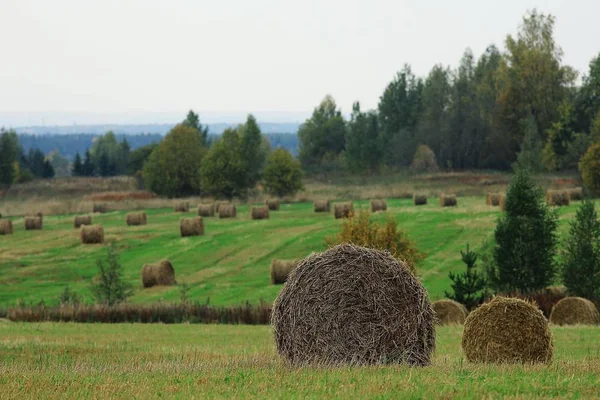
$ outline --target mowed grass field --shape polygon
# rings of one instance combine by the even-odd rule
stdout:
[[[555,357],[550,365],[486,365],[470,364],[463,360],[460,347],[462,326],[438,327],[437,332],[437,347],[433,365],[422,368],[409,368],[405,366],[353,367],[328,368],[322,367],[293,368],[282,361],[275,352],[270,326],[127,324],[12,323],[0,321],[0,396],[4,399],[29,398],[149,398],[166,397],[189,398],[346,398],[413,399],[452,398],[470,399],[493,398],[551,398],[588,399],[600,397],[600,330],[596,327],[553,327]]]
[[[270,284],[269,266],[272,258],[288,259],[302,258],[314,251],[326,249],[325,239],[339,231],[342,221],[334,219],[331,213],[313,213],[312,203],[283,204],[280,211],[272,212],[269,220],[251,221],[249,206],[239,206],[237,219],[204,218],[205,236],[181,238],[179,232],[179,218],[195,216],[195,210],[188,213],[176,213],[169,209],[148,209],[148,226],[126,227],[124,211],[93,215],[93,223],[104,224],[106,241],[115,240],[120,251],[126,279],[134,285],[135,293],[131,302],[178,301],[180,294],[177,286],[142,289],[140,273],[143,264],[167,258],[173,263],[178,283],[188,283],[190,300],[219,305],[238,304],[247,301],[253,303],[273,301],[281,287]],[[96,259],[105,257],[105,245],[80,245],[79,230],[72,227],[72,215],[49,215],[44,217],[44,229],[40,231],[24,231],[23,218],[13,218],[15,234],[0,236],[0,305],[13,305],[18,301],[56,303],[59,295],[67,285],[91,302],[89,285],[97,274]],[[484,197],[460,197],[458,207],[440,209],[437,198],[430,198],[427,206],[415,207],[410,199],[388,200],[388,212],[427,257],[417,269],[433,300],[444,297],[444,291],[450,289],[448,271],[464,269],[459,252],[468,243],[476,249],[493,236],[493,232],[500,210],[486,205]],[[559,209],[561,238],[568,232],[568,222],[573,219],[578,203]],[[368,201],[354,202],[356,209],[368,209]],[[372,216],[375,221],[385,221],[384,213]]]

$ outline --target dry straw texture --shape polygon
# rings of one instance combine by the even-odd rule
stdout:
[[[198,215],[202,217],[213,217],[215,214],[215,205],[213,204],[200,204],[198,207]]]
[[[317,200],[315,201],[314,202],[314,212],[329,212],[330,210],[330,201],[328,200]]]
[[[553,352],[552,336],[548,326],[548,322],[541,311],[536,305],[520,299],[503,297],[498,296],[471,312],[466,319],[464,327],[462,342],[462,348],[467,360],[471,362],[482,363],[546,363],[551,361]]]
[[[283,260],[273,259],[271,265],[270,269],[271,279],[271,284],[282,284],[286,282],[290,273],[298,264],[298,260]]]
[[[418,366],[429,365],[435,345],[434,313],[425,288],[403,263],[399,262],[387,252],[344,244],[329,249],[322,253],[312,254],[300,262],[292,272],[274,303],[272,317],[275,341],[279,354],[294,365],[313,364],[329,365],[350,364],[355,365],[401,363]]]
[[[142,268],[141,274],[143,287],[146,288],[159,285],[166,286],[175,284],[175,271],[170,261],[166,260],[163,260],[156,264],[145,264]]]
[[[215,210],[218,214],[220,211],[220,207],[223,205],[229,205],[231,204],[227,201],[222,201],[216,201],[215,206]]]
[[[219,208],[219,218],[235,218],[237,215],[237,211],[235,206],[231,204],[221,204]]]
[[[583,200],[584,196],[583,188],[579,187],[568,189],[567,190],[569,197],[570,201],[579,201]]]
[[[486,198],[486,205],[493,206],[500,206],[500,199],[501,201],[502,194],[498,193],[492,193],[488,192]]]
[[[11,220],[1,219],[0,222],[0,235],[13,234],[13,227],[12,222]]]
[[[180,221],[180,231],[181,237],[194,236],[199,236],[204,234],[204,230],[203,221],[202,217],[198,216],[199,217],[187,218],[182,218]]]
[[[38,230],[42,229],[43,225],[43,217],[37,216],[35,217],[25,217],[24,222],[25,230]]]
[[[126,216],[126,222],[128,226],[132,226],[145,225],[147,224],[147,216],[145,212],[137,212],[133,213],[128,213]]]
[[[546,201],[548,205],[553,206],[568,206],[570,202],[569,193],[565,190],[548,190],[546,194]]]
[[[464,305],[452,300],[448,299],[444,299],[433,302],[432,306],[438,321],[439,325],[459,324],[463,324],[468,314],[468,312]]]
[[[181,202],[174,205],[174,211],[177,212],[188,212],[189,210],[189,203],[185,202]]]
[[[385,200],[381,199],[374,199],[370,201],[371,212],[383,211],[387,211],[387,204]]]
[[[280,208],[280,201],[277,199],[267,199],[269,200],[265,200],[265,204],[268,208],[269,210],[274,211],[278,211]]]
[[[594,303],[586,299],[579,297],[566,297],[555,304],[550,315],[550,323],[558,325],[575,325],[579,324],[584,325],[595,325],[599,323],[600,319],[598,311]]]
[[[94,204],[93,207],[93,213],[104,213],[108,212],[108,207],[104,204]]]
[[[334,215],[336,219],[344,218],[348,218],[353,212],[353,204],[350,202],[346,202],[342,203],[338,203],[334,205]]]
[[[73,224],[75,228],[79,229],[82,225],[91,225],[92,223],[92,217],[88,215],[79,215],[81,216],[76,216],[75,215]]]
[[[440,200],[440,206],[443,207],[457,206],[457,199],[456,195],[452,194],[441,194],[440,197],[439,202]]]
[[[266,205],[262,207],[252,207],[251,212],[251,216],[253,220],[269,219],[269,209]]]
[[[506,196],[505,194],[501,194],[500,196],[499,203],[499,207],[501,211],[505,211],[506,203]]]
[[[413,197],[413,204],[418,206],[419,205],[426,205],[427,203],[427,197],[426,195],[418,194],[414,194]]]
[[[81,244],[100,244],[104,243],[104,231],[102,225],[82,225],[80,231]]]

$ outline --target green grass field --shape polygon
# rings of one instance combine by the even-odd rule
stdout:
[[[126,227],[125,212],[114,212],[93,216],[93,222],[104,224],[106,240],[116,240],[126,272],[126,279],[134,285],[135,291],[132,302],[178,301],[179,295],[178,287],[160,287],[142,290],[140,272],[143,264],[167,258],[174,264],[177,282],[186,282],[190,287],[189,295],[192,300],[224,305],[263,301],[272,302],[281,287],[270,285],[269,265],[272,258],[290,259],[304,257],[311,252],[325,250],[325,238],[339,231],[341,221],[326,213],[315,214],[310,203],[282,204],[281,211],[272,212],[270,220],[254,221],[249,218],[248,206],[239,206],[237,219],[205,218],[205,236],[181,238],[179,234],[179,219],[183,216],[194,216],[193,212],[183,214],[167,209],[147,210],[148,226]],[[96,259],[105,256],[104,245],[80,245],[79,230],[72,228],[73,215],[44,216],[44,229],[40,231],[24,231],[22,218],[13,219],[15,234],[0,237],[0,305],[14,305],[17,301],[54,303],[66,285],[91,301],[89,286],[97,272]],[[468,242],[472,248],[480,247],[483,241],[492,237],[495,223],[500,213],[498,209],[486,206],[483,197],[459,198],[459,206],[455,208],[439,208],[436,198],[429,198],[430,205],[414,207],[410,199],[388,200],[388,212],[398,220],[399,225],[427,256],[417,269],[433,300],[444,297],[444,291],[449,289],[448,271],[463,269],[459,252]],[[560,236],[564,235],[578,205],[560,208]],[[355,202],[356,208],[368,208],[368,201]],[[373,219],[383,221],[386,217],[378,213]]]
[[[404,366],[321,368],[317,367],[293,368],[285,364],[275,353],[270,327],[258,326],[131,324],[116,325],[48,323],[13,323],[0,321],[0,395],[3,399],[24,398],[148,398],[167,397],[190,398],[407,398],[421,399],[442,398],[596,398],[600,397],[600,330],[596,327],[553,328],[555,356],[551,365],[526,365],[504,366],[470,364],[463,360],[460,349],[461,327],[440,327],[437,331],[437,348],[432,367],[410,368]]]

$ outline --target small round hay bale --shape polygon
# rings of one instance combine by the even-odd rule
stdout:
[[[353,212],[353,204],[350,202],[346,202],[342,203],[336,203],[334,206],[334,213],[335,219],[346,218],[348,218]]]
[[[219,208],[219,218],[223,219],[224,218],[235,218],[237,215],[237,211],[235,206],[231,204],[221,204]]]
[[[387,211],[387,204],[385,200],[381,199],[374,199],[370,201],[370,203],[371,211],[374,213],[380,211]]]
[[[285,260],[273,259],[270,268],[271,280],[271,284],[282,284],[286,282],[290,273],[298,264],[298,260]]]
[[[277,199],[267,199],[266,201],[265,199],[265,204],[271,212],[272,211],[278,211],[280,208],[280,201]]]
[[[501,211],[505,211],[506,203],[506,196],[505,194],[501,194],[499,200],[499,207]]]
[[[174,205],[174,211],[177,212],[188,212],[189,210],[189,203],[187,202],[181,202]]]
[[[356,365],[402,363],[417,366],[429,365],[435,345],[435,317],[425,288],[405,264],[396,260],[389,252],[343,244],[331,248],[322,253],[313,253],[299,263],[289,276],[273,305],[272,322],[278,353],[291,363],[297,365],[311,363],[330,365],[349,364]]]
[[[126,224],[129,226],[133,226],[146,225],[147,223],[147,216],[145,212],[136,212],[132,213],[128,213],[126,216]]]
[[[502,297],[498,296],[471,312],[465,320],[462,342],[462,349],[468,361],[478,363],[546,363],[551,361],[553,353],[552,335],[549,329],[548,322],[539,308],[535,305],[520,299]]]
[[[418,194],[414,194],[413,197],[413,204],[417,206],[422,205],[426,205],[427,203],[427,197],[426,195]]]
[[[73,221],[74,228],[80,229],[79,228],[83,225],[92,225],[92,217],[88,215],[80,215],[74,217],[74,223]]]
[[[577,188],[573,188],[567,189],[569,196],[570,201],[579,201],[583,200],[584,196],[583,188],[581,187],[575,187]]]
[[[82,225],[80,229],[80,236],[82,244],[100,244],[104,243],[104,231],[102,225]]]
[[[440,206],[443,207],[450,207],[457,206],[457,199],[456,195],[452,194],[441,194],[440,197]]]
[[[198,207],[198,216],[205,217],[213,217],[215,214],[215,205],[213,204],[200,204]]]
[[[314,212],[330,212],[330,201],[328,200],[316,200],[313,205],[314,207]]]
[[[25,217],[24,222],[25,230],[41,230],[43,227],[43,217],[35,216],[33,217]]]
[[[453,300],[447,299],[442,299],[432,303],[432,307],[436,315],[439,325],[459,324],[463,324],[468,314],[468,312],[465,306]]]
[[[550,316],[550,323],[558,325],[575,325],[579,324],[584,325],[597,325],[600,321],[600,317],[596,306],[590,301],[584,298],[578,297],[565,297],[553,306]]]
[[[143,287],[147,288],[155,286],[167,286],[176,284],[175,277],[175,272],[172,263],[167,260],[163,260],[155,264],[147,264],[143,265],[141,273]]]
[[[193,236],[197,236],[204,235],[204,230],[203,221],[202,217],[198,216],[199,217],[187,218],[182,218],[180,221],[180,231],[181,237]]]
[[[13,229],[12,220],[3,219],[1,220],[0,221],[0,235],[14,234],[13,233]]]
[[[103,204],[94,204],[93,207],[93,213],[104,213],[108,212],[108,208],[107,205]]]
[[[565,190],[548,190],[546,194],[546,201],[549,206],[568,206],[570,202],[569,197],[569,193]]]
[[[264,206],[260,207],[252,207],[251,212],[251,217],[253,220],[257,220],[268,219],[269,217],[269,210],[268,206]]]
[[[488,192],[486,198],[486,205],[491,206],[499,206],[500,204],[501,194],[499,193],[494,193]]]
[[[220,200],[215,202],[215,210],[218,214],[220,211],[220,206],[223,205],[228,205],[231,203],[227,201]]]

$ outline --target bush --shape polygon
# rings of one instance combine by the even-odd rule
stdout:
[[[591,145],[579,162],[579,170],[585,186],[594,194],[600,194],[600,142]]]
[[[97,266],[99,271],[98,282],[92,285],[91,290],[97,303],[110,306],[118,304],[124,301],[133,294],[131,285],[123,279],[124,268],[119,262],[119,257],[114,242],[111,242],[107,247],[107,254],[106,263],[101,259],[97,259]]]
[[[483,302],[489,294],[486,289],[487,283],[485,277],[476,270],[476,264],[478,256],[475,252],[470,251],[468,244],[465,252],[461,251],[461,258],[466,267],[466,271],[460,274],[449,273],[449,277],[452,282],[452,293],[446,292],[446,296],[450,299],[462,304],[470,311],[474,309]]]
[[[269,193],[278,197],[291,196],[295,195],[298,191],[303,189],[302,179],[303,173],[299,162],[293,158],[290,152],[281,148],[277,148],[269,155],[263,176],[265,190]]]
[[[439,170],[436,160],[435,153],[428,146],[424,145],[420,145],[417,149],[414,156],[413,161],[410,167],[413,172],[421,173],[422,172],[435,172]]]
[[[68,305],[78,305],[80,302],[80,298],[78,294],[70,289],[71,288],[67,285],[59,297],[59,303],[61,306]]]

